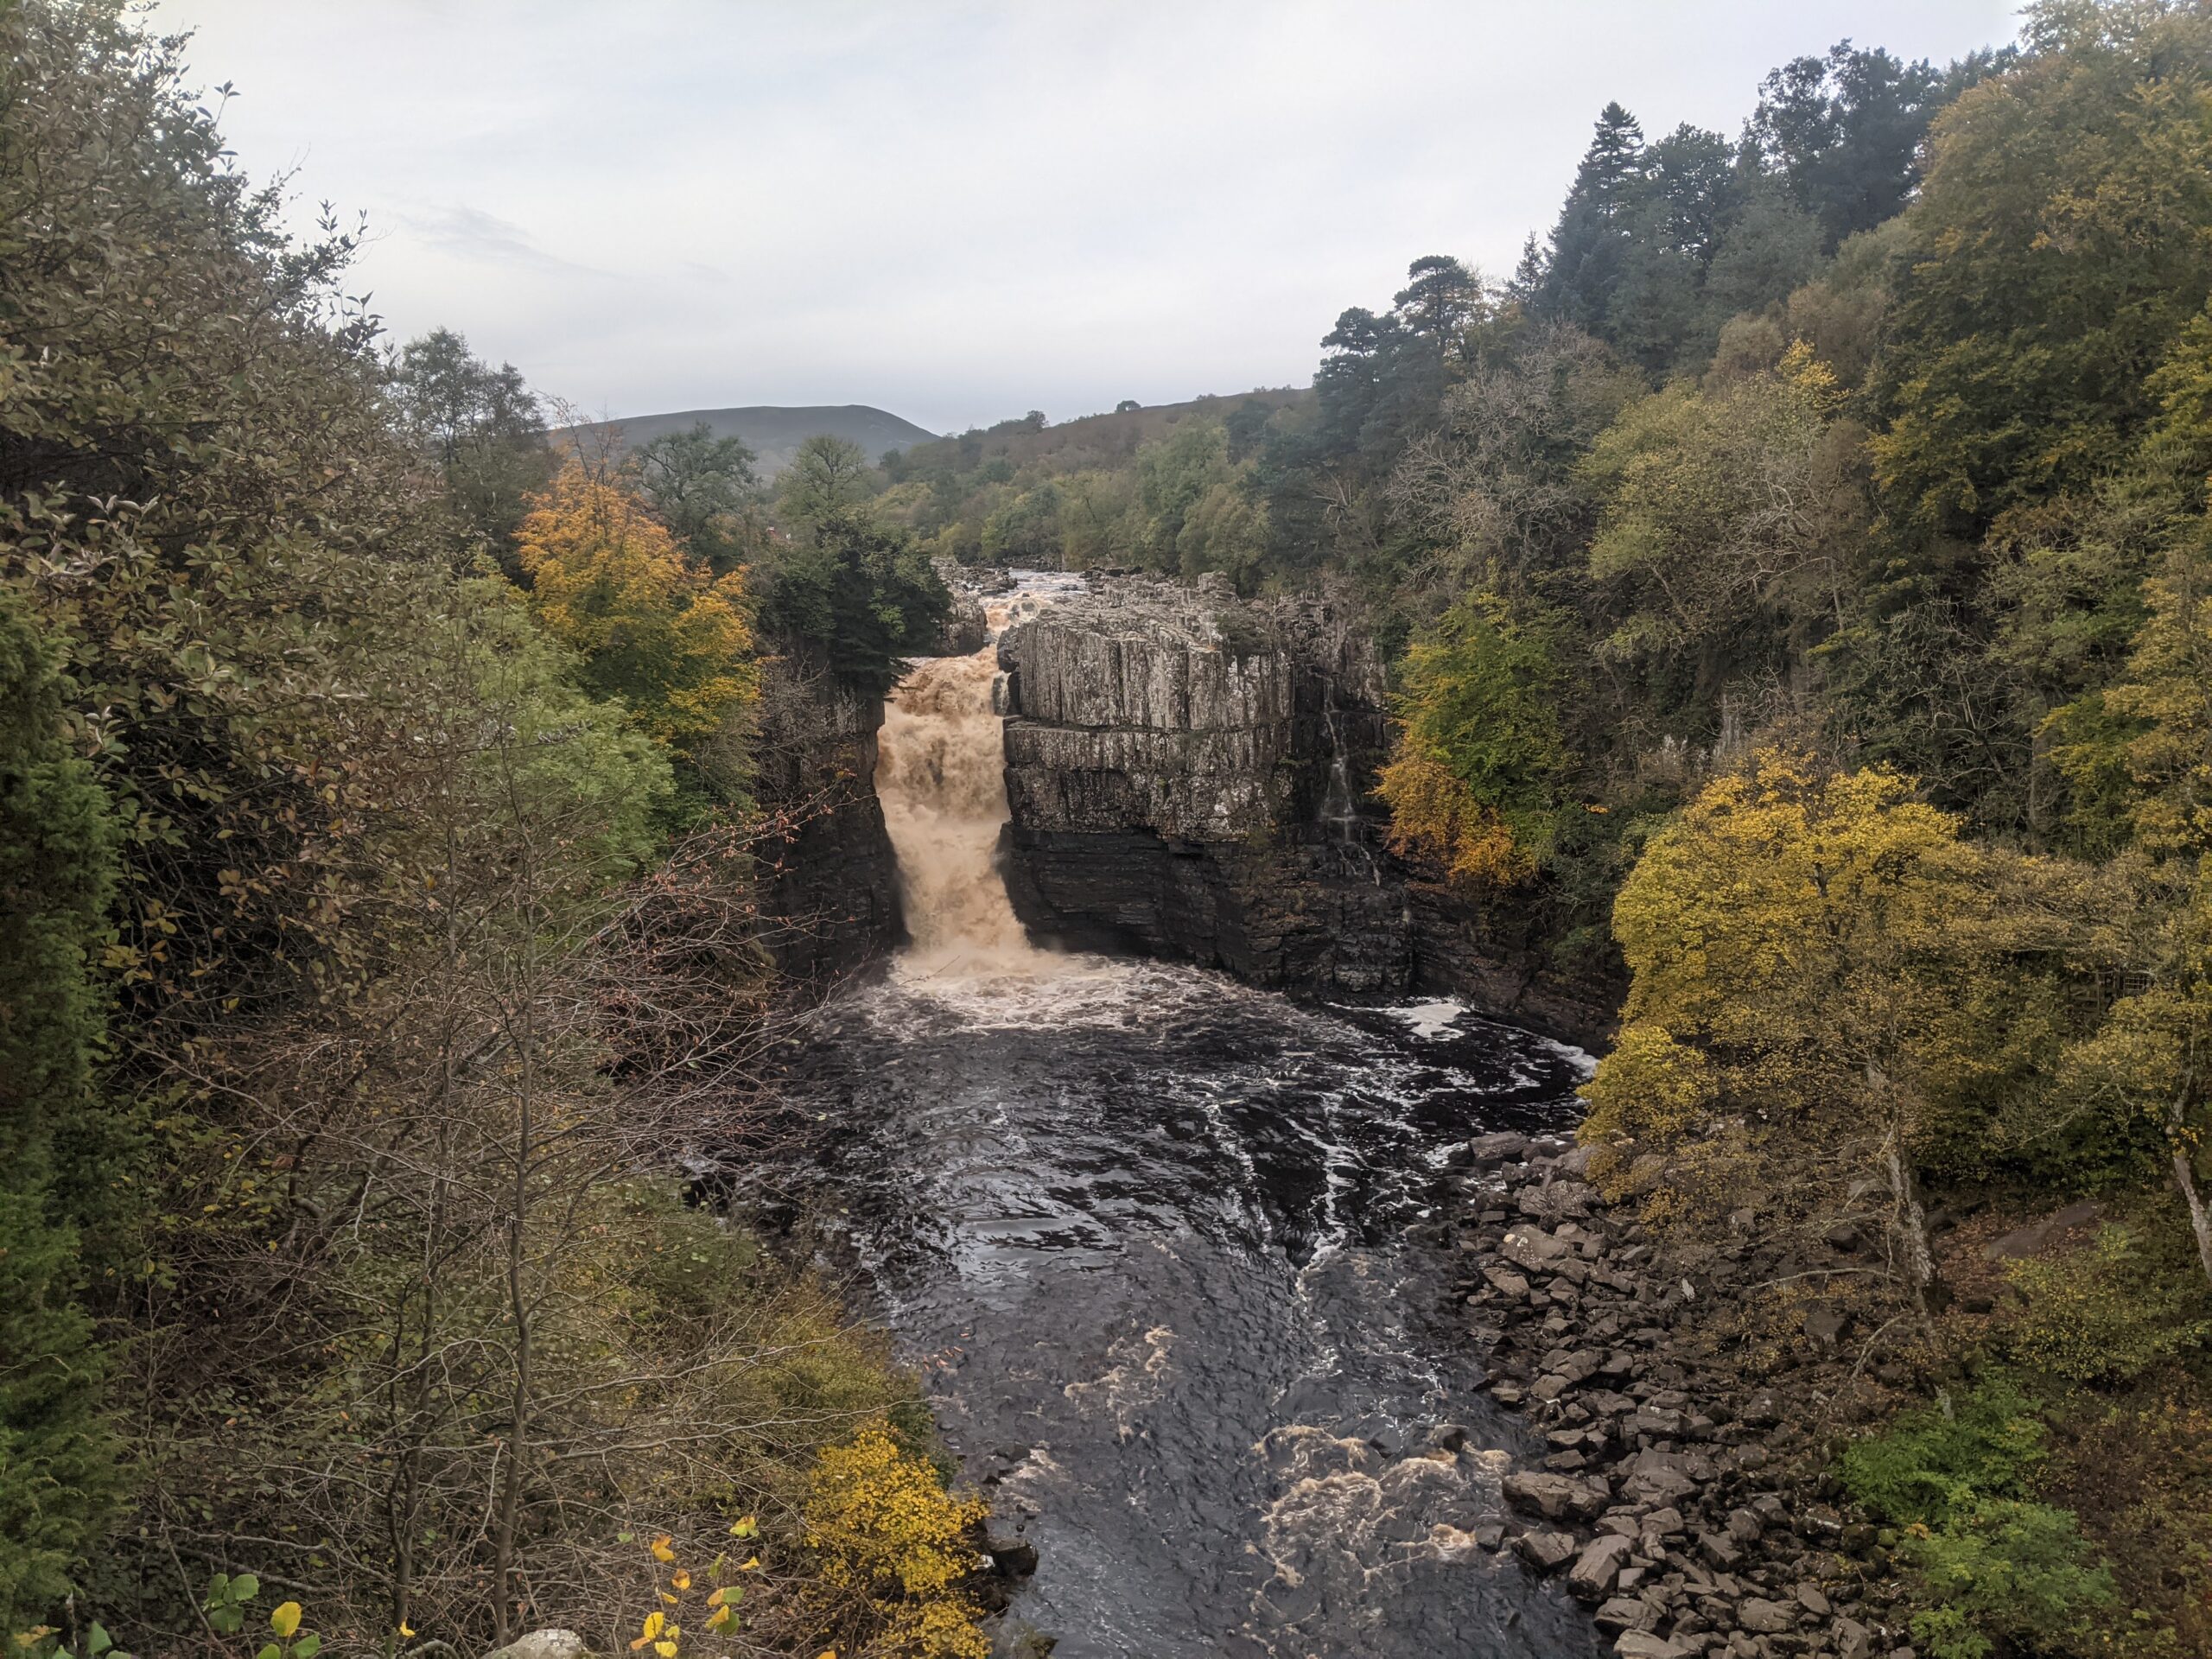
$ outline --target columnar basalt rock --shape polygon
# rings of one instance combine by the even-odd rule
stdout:
[[[760,865],[766,942],[783,972],[814,981],[851,971],[902,943],[905,934],[895,858],[874,785],[882,701],[839,683],[813,650],[785,644],[764,663],[754,789],[765,826],[754,849]]]
[[[1130,950],[1219,965],[1256,982],[1299,988],[1393,989],[1415,981],[1402,887],[1386,872],[1365,791],[1386,741],[1382,677],[1371,650],[1339,607],[1320,600],[1241,603],[1217,581],[1191,589],[1146,580],[1111,578],[1007,630],[999,645],[1006,685],[1010,889],[1023,921],[1044,937],[1076,946]]]
[[[1137,950],[1222,967],[1257,983],[1300,990],[1450,991],[1479,1010],[1586,1041],[1603,1033],[1611,988],[1560,986],[1490,938],[1462,897],[1393,858],[1384,843],[1384,813],[1370,794],[1389,741],[1384,671],[1368,634],[1347,604],[1314,597],[1240,601],[1217,576],[1188,588],[1144,578],[1107,576],[1001,636],[1009,807],[1008,882],[1018,914],[1039,936],[1075,947]]]

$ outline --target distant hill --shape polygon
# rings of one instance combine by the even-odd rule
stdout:
[[[1192,400],[1069,418],[1036,430],[1016,420],[970,434],[948,435],[936,454],[949,457],[979,442],[982,457],[1005,456],[1018,468],[1039,464],[1055,474],[1090,467],[1116,467],[1127,463],[1139,446],[1164,437],[1187,416],[1219,421],[1243,405],[1256,404],[1268,410],[1304,411],[1315,403],[1311,387],[1259,388],[1241,394],[1202,396]]]
[[[685,430],[704,421],[718,436],[738,436],[758,457],[762,477],[771,477],[789,465],[801,443],[809,437],[826,433],[857,443],[873,464],[887,452],[933,441],[939,435],[882,410],[863,405],[801,407],[753,406],[639,416],[572,429],[587,436],[618,428],[624,448],[637,448],[667,432]]]

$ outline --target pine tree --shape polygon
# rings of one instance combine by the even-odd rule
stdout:
[[[73,1300],[77,1240],[55,1180],[55,1138],[81,1126],[92,1108],[92,1062],[103,1023],[88,961],[112,887],[112,835],[104,792],[64,747],[54,658],[25,607],[0,588],[0,1633],[24,1630],[55,1610],[118,1485],[113,1451],[99,1411],[100,1363],[90,1319]]]

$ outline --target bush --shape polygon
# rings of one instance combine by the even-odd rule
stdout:
[[[1910,1413],[1882,1434],[1859,1441],[1844,1452],[1840,1473],[1852,1496],[1877,1514],[1904,1527],[1898,1554],[1916,1574],[1922,1606],[1911,1628],[1936,1659],[1982,1659],[2004,1642],[2011,1650],[2030,1653],[2067,1650],[2052,1645],[2080,1631],[2088,1613],[2114,1599],[2111,1575],[2096,1562],[2072,1512],[2031,1499],[2032,1476],[2047,1457],[2038,1403],[2001,1376],[1986,1381],[1944,1410]]]
[[[1935,1408],[1908,1414],[1884,1433],[1855,1442],[1844,1452],[1840,1473],[1852,1497],[1882,1518],[1901,1524],[1936,1525],[1985,1499],[2024,1497],[2032,1472],[2046,1456],[2039,1404],[2001,1376],[1986,1381],[1953,1403],[1948,1415]]]
[[[990,1645],[976,1624],[978,1611],[962,1587],[977,1559],[966,1537],[988,1512],[982,1501],[952,1496],[929,1460],[900,1446],[887,1421],[865,1424],[849,1442],[825,1449],[818,1459],[805,1503],[805,1540],[820,1558],[822,1578],[850,1596],[844,1619],[858,1619],[865,1628],[854,1633],[874,1638],[868,1650],[920,1659],[983,1659]]]
[[[1915,1526],[1903,1540],[1899,1553],[1919,1575],[1924,1592],[1936,1605],[1912,1617],[1911,1631],[1937,1659],[1980,1659],[1995,1650],[1997,1638],[2026,1653],[2078,1651],[2064,1641],[2082,1631],[2087,1613],[2113,1600],[2112,1574],[2095,1564],[2072,1512],[2042,1503],[1998,1499],[1980,1502],[1934,1531]]]
[[[2181,1274],[2163,1273],[2128,1227],[2109,1224],[2084,1249],[2015,1262],[2007,1268],[2008,1279],[2027,1298],[2027,1310],[2012,1323],[2006,1339],[2015,1359],[2069,1381],[2084,1383],[2127,1382],[2181,1351],[2201,1346],[2212,1330],[2201,1290]]]

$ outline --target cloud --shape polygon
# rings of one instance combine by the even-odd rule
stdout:
[[[1385,303],[1413,257],[1450,251],[1504,275],[1529,231],[1547,228],[1604,102],[1619,98],[1656,133],[1686,121],[1733,134],[1769,67],[1844,36],[1940,60],[2010,35],[2009,0],[1567,0],[1539,8],[1493,0],[937,0],[921,7],[867,0],[632,0],[617,19],[595,0],[158,1],[158,26],[200,25],[191,58],[200,79],[238,84],[225,130],[248,168],[264,175],[305,156],[296,188],[385,227],[359,273],[400,335],[449,325],[550,393],[621,414],[746,403],[873,403],[939,430],[1041,407],[1053,416],[1307,378],[1322,335],[1345,305]]]
[[[428,245],[469,262],[493,266],[524,269],[540,274],[612,278],[613,273],[553,256],[540,247],[524,228],[483,210],[465,205],[447,205],[425,213],[400,214],[399,223]]]

